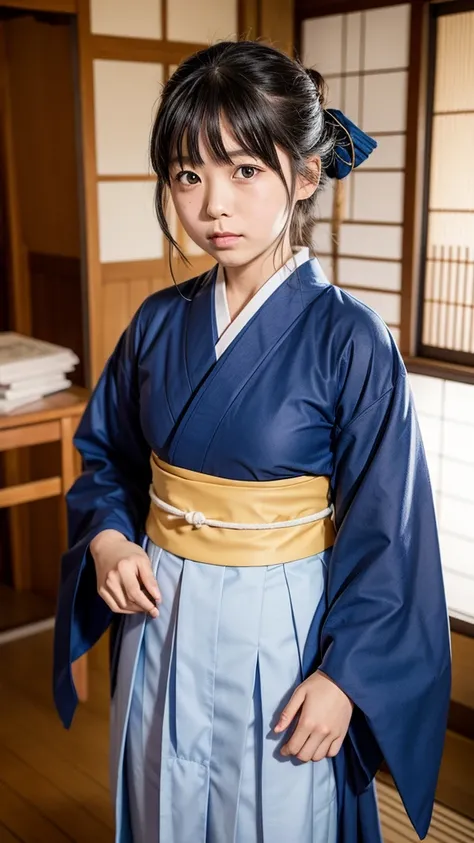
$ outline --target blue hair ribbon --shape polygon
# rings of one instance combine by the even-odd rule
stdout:
[[[326,120],[333,125],[336,131],[336,144],[332,161],[326,169],[327,175],[332,179],[342,179],[349,175],[353,170],[365,161],[377,146],[377,142],[358,127],[345,115],[338,109],[325,109]]]

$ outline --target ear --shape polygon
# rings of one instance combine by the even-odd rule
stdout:
[[[321,172],[321,160],[319,156],[315,156],[306,162],[307,167],[307,171],[304,175],[300,174],[297,176],[295,197],[297,202],[311,197],[317,189],[319,183]]]

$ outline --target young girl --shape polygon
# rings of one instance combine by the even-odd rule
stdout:
[[[157,178],[156,206],[161,229],[174,246],[164,212],[169,193],[187,235],[217,261],[214,270],[153,295],[142,304],[105,367],[74,441],[84,459],[84,473],[68,494],[72,547],[63,559],[55,642],[55,700],[64,725],[69,726],[77,703],[69,665],[95,643],[112,622],[112,691],[111,768],[116,811],[116,842],[135,843],[376,843],[380,841],[373,778],[384,758],[420,837],[428,830],[443,743],[450,687],[449,636],[433,504],[426,463],[403,363],[388,329],[370,309],[328,282],[310,252],[318,190],[329,177],[342,177],[365,158],[375,144],[339,112],[325,110],[322,78],[279,52],[258,42],[220,43],[185,60],[165,86],[152,137],[151,155]]]

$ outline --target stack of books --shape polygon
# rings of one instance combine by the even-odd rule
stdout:
[[[34,338],[11,332],[0,332],[0,413],[4,414],[42,398],[46,395],[66,389],[72,384],[67,375],[73,371],[80,360],[71,349],[41,341]]]

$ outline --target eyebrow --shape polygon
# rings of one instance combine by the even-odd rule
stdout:
[[[226,150],[226,153],[231,159],[244,156],[253,158],[255,161],[257,156],[253,155],[247,151],[242,149],[236,149],[234,150]],[[179,163],[187,164],[192,163],[189,156],[182,156],[180,160],[177,156],[170,161],[170,166]]]

